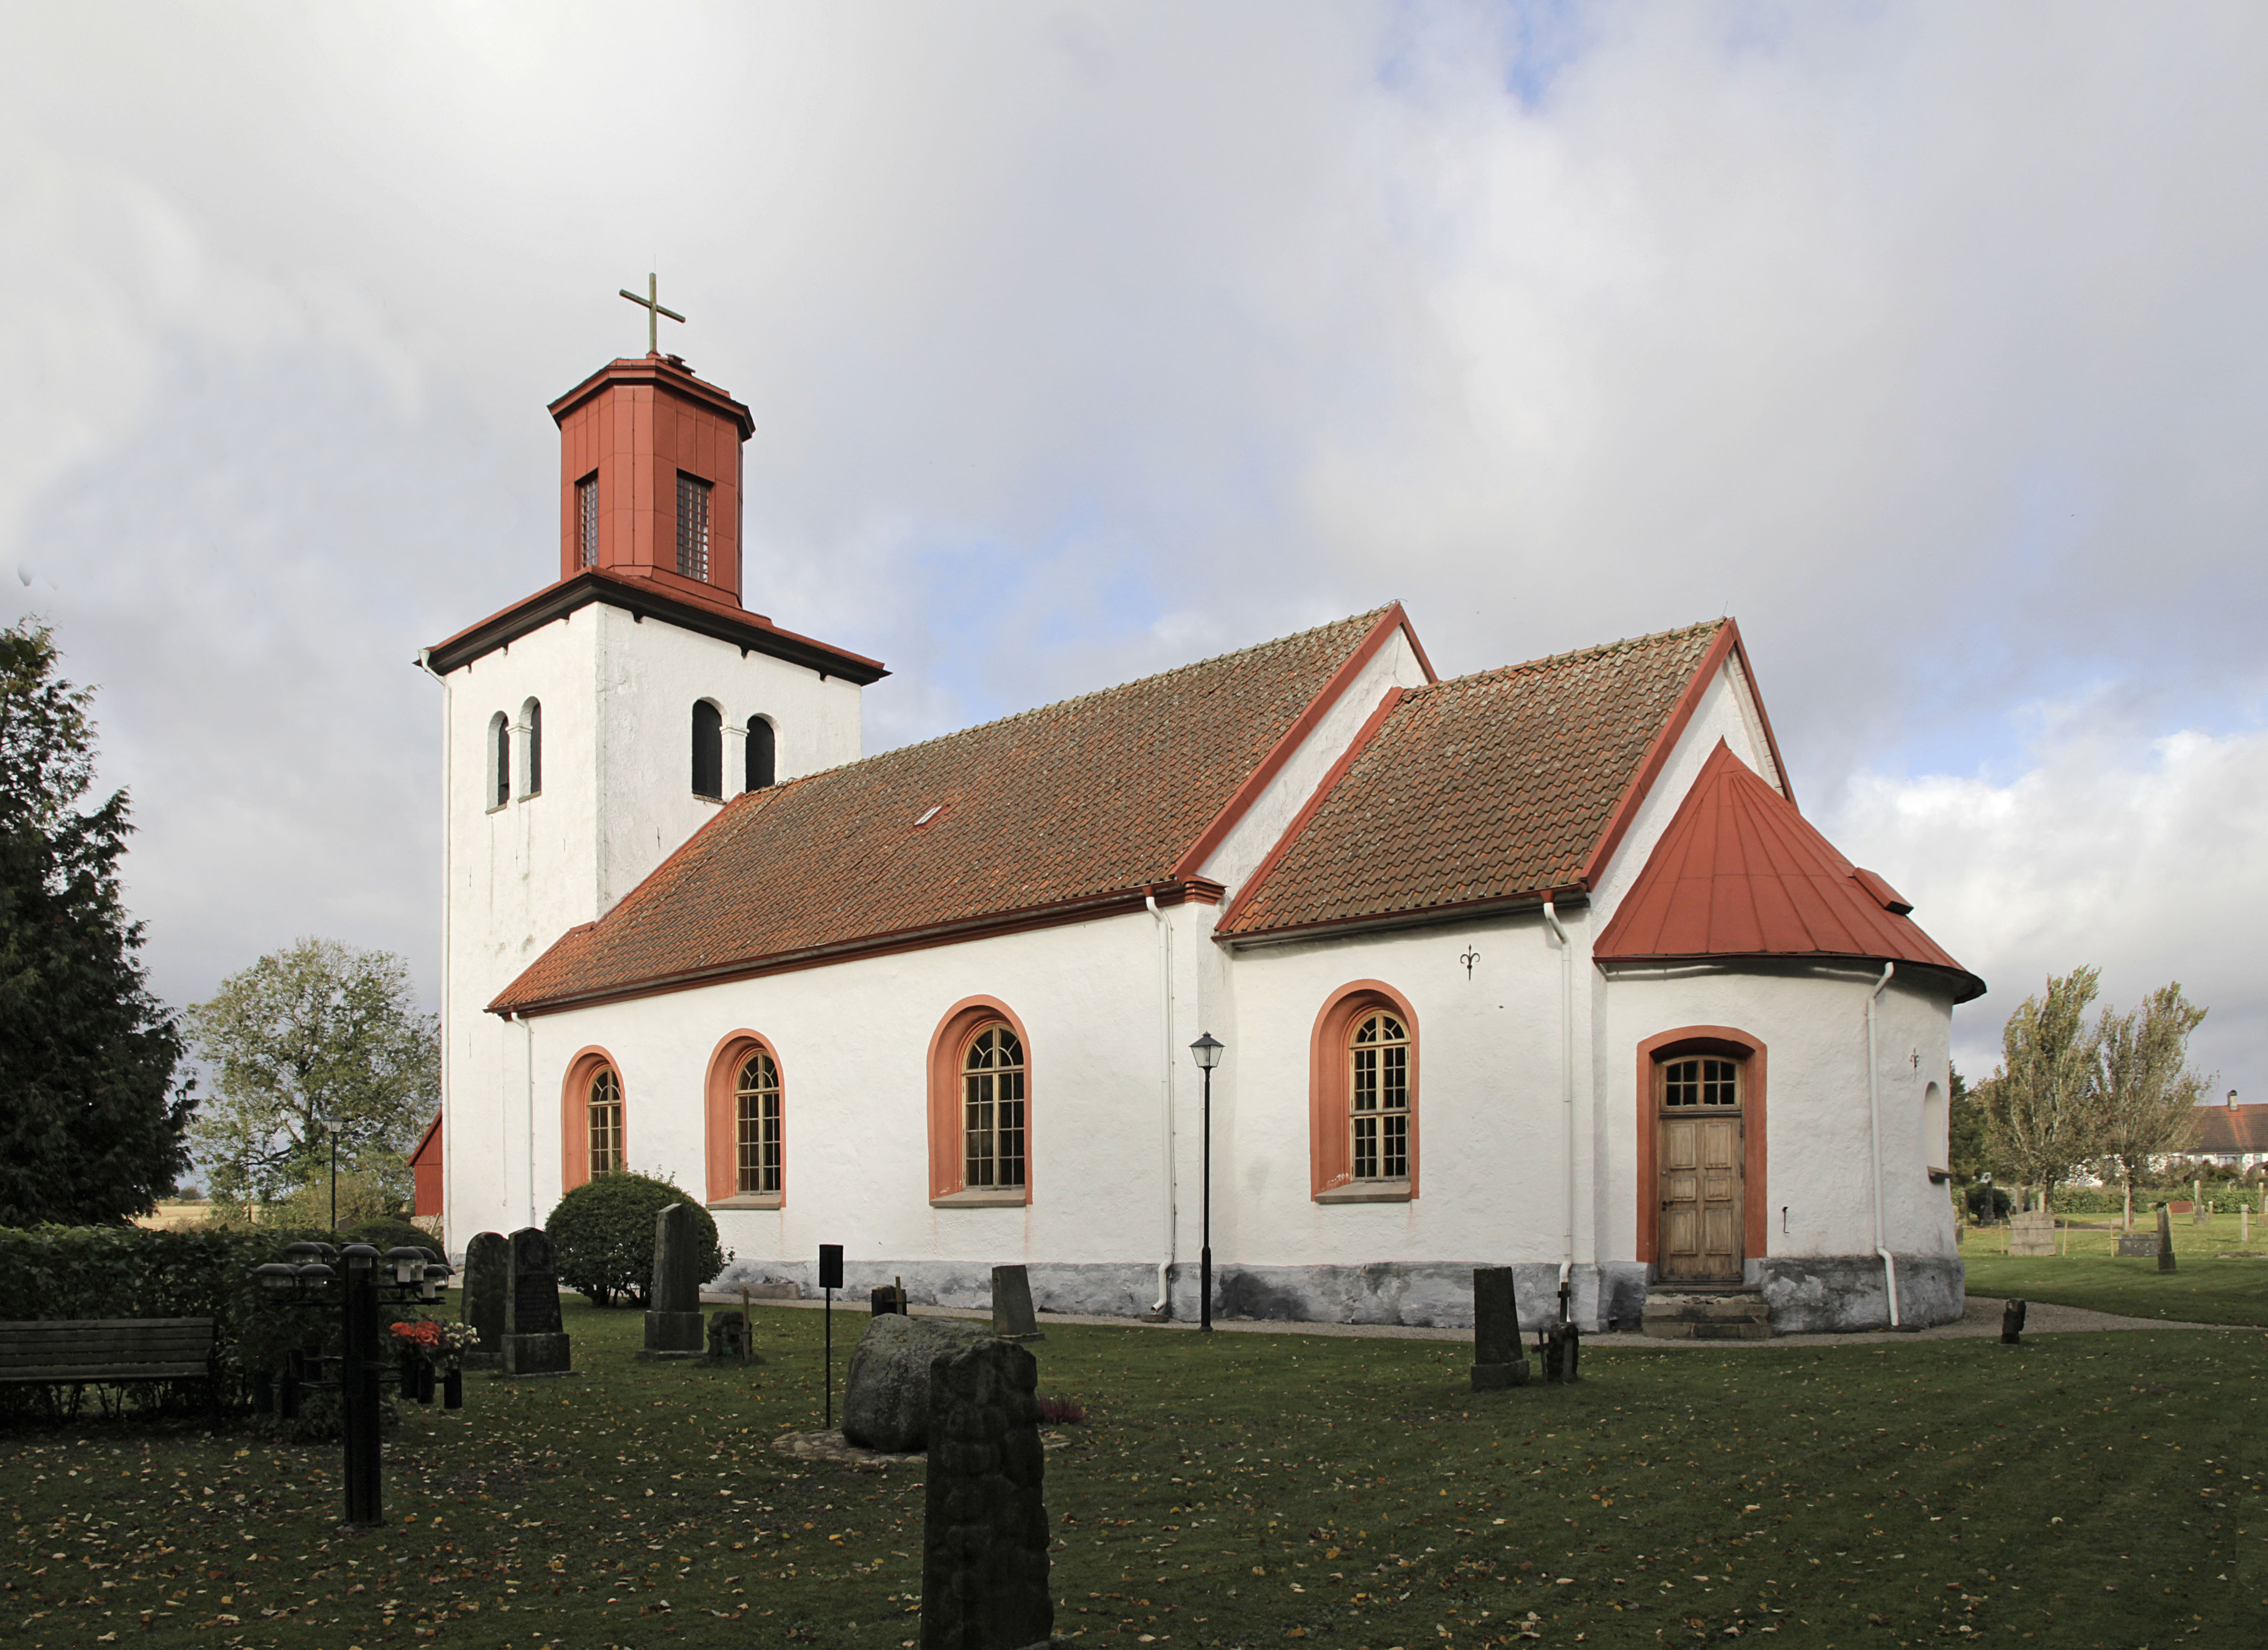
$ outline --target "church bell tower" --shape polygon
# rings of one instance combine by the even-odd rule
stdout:
[[[560,556],[557,579],[423,652],[418,663],[444,683],[445,935],[443,1037],[445,1192],[449,1240],[541,1221],[542,1174],[526,1149],[495,1149],[541,1133],[519,1030],[485,1010],[503,987],[569,928],[596,920],[738,796],[859,757],[862,688],[887,673],[879,662],[784,629],[743,604],[741,451],[755,428],[747,408],[672,355],[612,360],[549,406],[560,434]]]

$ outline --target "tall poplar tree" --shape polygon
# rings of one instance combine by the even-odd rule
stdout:
[[[118,867],[131,826],[125,791],[82,809],[93,781],[92,692],[61,679],[50,628],[33,620],[0,629],[0,1225],[115,1223],[149,1211],[189,1163],[183,1140],[193,1097],[173,1082],[183,1048],[173,1015],[150,994],[138,954],[144,932],[121,906]]]
[[[2044,1203],[2077,1165],[2100,1155],[2102,1137],[2096,1035],[2088,1023],[2087,1010],[2096,994],[2099,970],[2084,965],[2062,977],[2050,977],[2043,994],[2025,999],[2005,1024],[2003,1064],[1977,1091],[1986,1118],[1988,1144],[1993,1155],[2016,1172],[2021,1182],[2039,1188]]]
[[[2134,1184],[2152,1171],[2155,1160],[2185,1148],[2198,1126],[2197,1104],[2213,1082],[2187,1065],[2187,1040],[2208,1011],[2186,1001],[2177,981],[2153,992],[2139,1008],[2120,1016],[2105,1008],[2095,1033],[2102,1114],[2102,1147],[2096,1162],[2117,1175],[2124,1191],[2124,1228],[2132,1231]]]

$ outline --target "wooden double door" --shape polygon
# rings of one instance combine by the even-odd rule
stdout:
[[[1745,1123],[1740,1104],[1741,1063],[1712,1057],[1688,1057],[1662,1062],[1657,1069],[1656,1156],[1658,1173],[1657,1273],[1662,1281],[1738,1282],[1743,1275]]]

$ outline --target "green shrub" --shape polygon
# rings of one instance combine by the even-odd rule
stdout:
[[[666,1182],[633,1172],[602,1175],[567,1192],[545,1221],[560,1281],[583,1294],[595,1307],[607,1307],[620,1294],[642,1308],[650,1302],[655,1223],[660,1211],[674,1201],[693,1208],[702,1277],[711,1279],[721,1272],[728,1257],[719,1249],[714,1220],[698,1200]]]

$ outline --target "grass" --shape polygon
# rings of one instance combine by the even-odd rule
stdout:
[[[2248,1640],[2268,1608],[2268,1475],[2259,1464],[2268,1338],[2230,1331],[2169,1331],[1823,1347],[1595,1350],[1580,1386],[1471,1395],[1464,1347],[1447,1343],[1051,1325],[1039,1345],[1042,1392],[1077,1399],[1087,1417],[1048,1458],[1057,1632],[1082,1645],[1517,1645],[1657,1646],[1771,1632],[1804,1646],[1884,1646],[1984,1636],[2063,1647]],[[637,1316],[569,1307],[582,1379],[514,1384],[472,1379],[464,1412],[411,1408],[387,1450],[388,1528],[357,1533],[337,1526],[337,1452],[122,1422],[14,1431],[0,1470],[14,1532],[0,1559],[0,1623],[23,1646],[901,1646],[917,1638],[920,1467],[866,1470],[782,1458],[769,1440],[819,1424],[819,1316],[773,1309],[758,1321],[765,1363],[753,1371],[637,1361]]]
[[[2069,1252],[2050,1257],[2008,1257],[2005,1228],[1969,1234],[1962,1245],[1970,1292],[1984,1296],[2013,1296],[2140,1317],[2268,1328],[2268,1258],[2240,1248],[2240,1222],[2235,1215],[2215,1215],[2202,1228],[2182,1215],[2171,1224],[2177,1268],[2170,1273],[2158,1272],[2155,1258],[2117,1258],[2116,1229],[2062,1228],[2058,1238]],[[2253,1248],[2268,1247],[2268,1223],[2256,1214],[2251,1222]],[[2137,1232],[2154,1230],[2154,1212],[2137,1211]],[[2076,1216],[2077,1221],[2106,1221],[2114,1228],[2117,1217]]]

